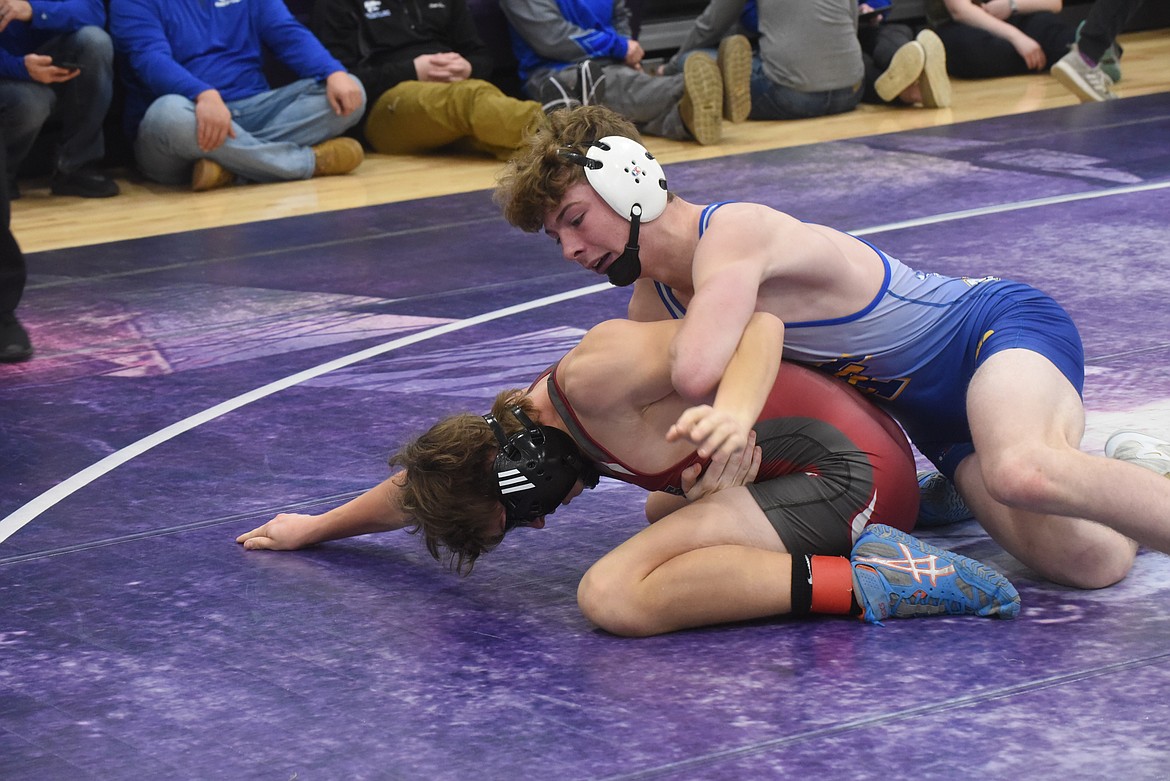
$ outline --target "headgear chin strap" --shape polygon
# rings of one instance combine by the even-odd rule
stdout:
[[[535,424],[517,405],[507,410],[523,425],[522,429],[508,436],[499,421],[491,413],[483,417],[492,429],[500,445],[493,467],[498,482],[500,499],[506,510],[505,532],[555,512],[579,480],[588,488],[596,487],[599,476],[592,464],[583,457],[577,445],[569,435],[557,428]]]
[[[668,200],[666,178],[661,166],[645,147],[632,139],[621,136],[608,136],[592,143],[584,155],[571,150],[562,150],[562,156],[584,167],[587,181],[606,203],[631,223],[630,233],[624,252],[606,270],[612,284],[623,287],[632,284],[641,274],[638,240],[640,223],[654,220],[664,211]]]

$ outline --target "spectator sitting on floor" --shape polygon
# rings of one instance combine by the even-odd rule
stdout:
[[[353,138],[338,137],[360,120],[367,100],[362,86],[289,11],[283,0],[240,0],[210,3],[199,0],[111,0],[110,23],[117,51],[125,56],[127,93],[126,123],[138,166],[146,177],[168,185],[189,182],[196,192],[231,184],[237,177],[260,183],[352,172],[363,160],[361,144]],[[262,46],[266,47],[299,76],[299,80],[272,90],[262,72]]]
[[[60,140],[54,155],[50,191],[54,194],[95,198],[118,195],[119,187],[113,180],[90,167],[105,156],[103,125],[112,99],[113,51],[109,35],[105,32],[106,12],[101,0],[36,0],[36,15],[27,0],[0,0],[0,126],[6,140],[8,197],[20,198],[16,175],[48,120],[55,117],[61,120]]]
[[[861,45],[865,70],[865,86],[862,101],[871,104],[899,103],[906,105],[921,105],[928,108],[949,107],[951,100],[951,87],[947,74],[945,49],[937,34],[926,28],[916,35],[911,27],[886,20],[894,4],[888,0],[862,1],[859,5],[859,20],[858,37]]]
[[[644,71],[642,63],[645,53],[640,43],[631,35],[630,12],[624,0],[501,0],[501,6],[511,26],[513,45],[527,93],[549,110],[581,104],[602,104],[632,121],[642,133],[680,140],[694,140],[701,144],[717,144],[722,138],[724,75],[715,61],[705,53],[689,59],[683,73],[658,78]],[[746,92],[746,86],[734,88]]]
[[[799,119],[852,111],[861,101],[864,71],[857,27],[858,8],[855,0],[711,0],[684,41],[667,72],[685,59],[691,50],[710,48],[738,24],[750,26],[753,20],[751,6],[755,5],[755,21],[758,31],[758,50],[752,61],[750,81],[751,119],[766,120]]]
[[[1046,70],[1067,53],[1075,38],[1075,28],[1058,15],[1062,8],[1062,0],[987,0],[981,3],[974,0],[926,0],[927,20],[945,45],[948,70],[951,76],[971,79],[1004,77]]]
[[[544,119],[540,103],[514,99],[486,80],[493,66],[488,49],[478,34],[465,0],[420,6],[418,14],[401,12],[402,5],[388,0],[316,0],[313,11],[313,31],[329,51],[362,82],[371,98],[363,127],[366,140],[375,151],[385,154],[411,154],[430,151],[465,140],[474,148],[505,158],[521,145],[525,132]]]

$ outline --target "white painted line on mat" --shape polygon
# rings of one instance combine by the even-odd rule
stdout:
[[[1170,181],[1130,185],[1089,192],[1067,194],[968,209],[850,231],[851,235],[860,236],[965,219],[987,215],[1080,201],[1170,188]]]
[[[434,328],[370,348],[285,378],[229,400],[160,430],[106,457],[35,498],[0,521],[0,543],[41,514],[83,487],[135,457],[189,430],[267,396],[335,370],[396,349],[479,324],[611,288],[606,282],[517,305]],[[861,236],[1006,212],[1092,199],[1169,188],[1170,182],[1156,182],[1081,193],[1074,193],[952,212],[850,231],[852,235]]]
[[[190,430],[265,397],[328,373],[388,352],[477,325],[613,288],[607,281],[486,313],[412,334],[319,365],[281,379],[223,402],[159,430],[113,453],[63,481],[30,501],[0,521],[0,543],[43,513],[90,483],[139,455]]]

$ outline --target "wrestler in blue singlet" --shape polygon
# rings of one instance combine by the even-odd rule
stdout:
[[[809,365],[854,385],[884,407],[902,424],[916,447],[950,479],[959,463],[974,451],[966,413],[966,389],[977,368],[993,354],[1017,347],[1037,352],[1052,362],[1079,392],[1083,392],[1084,358],[1080,337],[1069,315],[1048,295],[1027,285],[993,278],[955,278],[913,270],[867,243],[881,260],[886,271],[881,288],[869,305],[846,317],[819,321],[785,322],[784,358]],[[667,286],[654,282],[667,311],[675,318],[683,317],[686,309]],[[706,206],[700,220],[700,238],[715,211],[727,201]]]

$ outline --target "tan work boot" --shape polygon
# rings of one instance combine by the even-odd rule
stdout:
[[[195,162],[192,173],[192,191],[200,192],[224,187],[234,183],[236,177],[233,173],[211,159],[201,158]]]
[[[743,34],[725,37],[719,44],[717,63],[721,72],[723,91],[723,118],[732,122],[741,122],[747,119],[751,110],[752,47],[747,38]]]
[[[311,147],[316,159],[313,177],[346,174],[356,169],[364,161],[364,152],[361,144],[357,140],[347,137],[337,137]]]
[[[703,52],[696,52],[687,58],[684,65],[684,94],[679,106],[681,117],[686,128],[700,145],[718,144],[722,136],[723,89],[721,71],[713,58]]]
[[[923,46],[917,41],[910,41],[897,49],[888,68],[874,81],[874,89],[883,101],[890,102],[899,97],[902,93],[920,80],[926,61],[926,54]]]
[[[951,85],[947,71],[945,47],[939,36],[931,30],[923,29],[916,37],[917,42],[922,46],[925,53],[925,63],[919,83],[923,105],[929,108],[945,108],[951,105]]]

